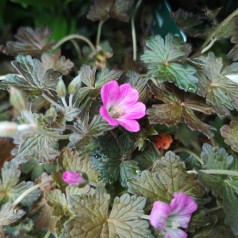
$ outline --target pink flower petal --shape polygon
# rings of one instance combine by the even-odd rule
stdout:
[[[108,105],[110,108],[110,104],[112,104],[116,102],[119,96],[120,92],[119,86],[117,82],[118,81],[111,81],[103,85],[103,86],[101,90],[101,97],[104,107],[105,105],[108,109]]]
[[[119,124],[119,122],[110,116],[108,112],[105,107],[106,106],[101,106],[99,111],[101,115],[109,124],[109,125],[114,126],[118,126]]]
[[[118,118],[118,120],[119,124],[127,130],[131,132],[138,132],[140,130],[140,126],[138,122],[136,120],[132,120],[122,119]]]
[[[139,95],[137,90],[132,88],[130,84],[127,83],[120,86],[120,92],[119,96],[117,100],[118,105],[122,107],[129,107],[137,102],[139,98]]]
[[[135,119],[139,119],[145,116],[146,108],[144,104],[140,102],[138,102],[129,108],[124,108],[122,109],[126,111],[126,114],[125,114],[119,118],[123,119],[127,119],[131,120]]]
[[[187,228],[191,218],[193,212],[196,211],[197,207],[198,207],[196,203],[193,199],[193,198],[188,195],[187,195],[182,192],[176,192],[174,193],[174,197],[172,200],[170,204],[171,212],[171,217],[172,217],[171,221],[177,224],[178,227]]]
[[[166,228],[165,238],[186,238],[188,237],[187,233],[180,229],[178,229],[168,228],[167,230]]]
[[[73,186],[78,186],[76,185],[84,183],[86,182],[83,178],[79,172],[67,171],[65,171],[62,175],[62,177],[63,181]]]
[[[162,230],[165,229],[166,224],[166,220],[168,217],[170,213],[170,206],[166,203],[159,201],[155,201],[157,202],[154,202],[149,218],[150,224],[156,229]]]

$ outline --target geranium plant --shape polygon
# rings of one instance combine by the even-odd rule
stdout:
[[[1,156],[0,191],[0,237],[89,238],[133,238],[238,237],[238,232],[238,90],[237,35],[238,5],[232,1],[230,5],[218,2],[210,8],[207,0],[205,5],[191,5],[191,12],[186,11],[186,0],[181,3],[155,2],[124,0],[64,1],[63,5],[48,5],[48,1],[39,1],[39,6],[29,2],[16,0],[4,5],[7,13],[16,4],[20,10],[26,8],[43,15],[35,18],[35,26],[28,27],[17,24],[19,28],[14,40],[6,39],[0,47],[3,59],[1,67],[8,65],[0,77],[1,100],[0,133]],[[75,9],[79,11],[83,23],[68,19]],[[62,27],[46,21],[54,13]],[[4,29],[3,18],[0,27]],[[64,28],[65,21],[69,28]]]

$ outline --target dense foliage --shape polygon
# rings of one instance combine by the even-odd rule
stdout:
[[[182,228],[192,238],[207,238],[238,237],[238,62],[238,5],[235,1],[177,0],[168,2],[164,1],[102,0],[89,1],[61,0],[50,1],[4,0],[0,2],[0,90],[0,166],[0,237],[7,238],[59,237],[64,238],[117,238],[137,238],[164,237],[164,229],[155,229],[148,217],[154,204],[173,204],[174,198],[182,193],[185,199],[193,202],[194,208],[189,217],[189,226],[177,226],[172,222],[172,229]]]

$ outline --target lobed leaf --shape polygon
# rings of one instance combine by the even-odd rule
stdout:
[[[28,161],[29,159],[34,158],[38,160],[40,162],[47,162],[51,160],[53,160],[59,155],[58,146],[58,140],[53,138],[52,138],[43,132],[34,133],[36,132],[32,133],[29,133],[22,136],[20,140],[15,140],[15,143],[19,144],[18,148],[15,151],[16,155],[15,159],[20,163],[24,163]]]
[[[80,156],[78,152],[76,150],[65,147],[61,152],[60,156],[59,157],[59,161],[61,165],[60,168],[62,167],[64,171],[73,171],[77,172],[86,173],[90,181],[98,181],[98,173],[93,169],[93,165],[90,161],[88,157],[89,156]]]
[[[187,124],[190,129],[199,131],[206,135],[209,138],[213,136],[212,130],[216,129],[204,123],[195,115],[194,111],[202,112],[205,114],[210,114],[214,111],[210,107],[198,100],[191,100],[185,95],[170,92],[166,89],[159,85],[150,85],[150,90],[153,95],[158,99],[164,102],[164,104],[154,104],[151,108],[147,109],[147,113],[149,120],[151,124],[164,124],[168,126],[173,126],[183,121]]]
[[[3,226],[9,225],[20,219],[21,217],[25,215],[25,211],[22,211],[24,210],[14,208],[10,202],[3,204],[0,210],[0,227]]]
[[[94,4],[91,6],[87,16],[87,18],[93,21],[95,21],[99,20],[104,22],[111,17],[117,19],[121,21],[125,21],[125,22],[129,21],[129,17],[127,14],[127,12],[133,3],[133,0],[95,0]]]
[[[18,168],[18,164],[13,161],[11,162],[5,162],[4,166],[2,169],[1,177],[0,182],[0,203],[3,203],[9,201],[13,202],[14,201],[18,198],[20,194],[21,194],[26,190],[33,186],[34,184],[33,182],[29,181],[28,182],[22,181],[19,184],[20,176],[20,171]],[[25,206],[30,206],[39,198],[40,194],[40,190],[36,189],[26,195],[22,201],[21,199],[21,204]]]
[[[37,27],[35,30],[30,27],[20,27],[15,37],[18,41],[8,41],[6,46],[3,50],[3,53],[10,55],[15,56],[19,54],[22,54],[34,56],[39,55],[46,51],[51,50],[53,45],[54,45],[54,42],[49,42],[49,39],[52,33],[49,29],[48,27],[44,26],[40,27]]]
[[[76,237],[81,238],[85,237],[90,238],[117,238],[115,237],[132,238],[153,237],[149,229],[148,230],[149,225],[147,221],[140,218],[144,214],[143,209],[145,205],[145,198],[133,196],[126,194],[115,198],[110,214],[108,214],[110,196],[102,189],[97,189],[95,194],[91,195],[90,194],[82,195],[81,197],[77,196],[72,196],[70,200],[71,206],[72,207],[71,211],[75,216],[69,221],[65,223],[63,232],[60,236],[66,238]]]
[[[54,53],[48,54],[50,53],[44,53],[41,57],[42,64],[45,69],[54,69],[52,70],[57,71],[59,72],[63,74],[61,75],[67,75],[73,67],[74,66],[73,62],[68,59],[65,58],[65,56],[61,56],[61,52],[60,50]]]
[[[214,147],[208,144],[204,144],[202,148],[201,158],[204,162],[204,168],[209,169],[221,169],[225,170],[230,169],[231,166],[233,162],[233,156],[229,155],[224,148]]]
[[[195,28],[193,27],[196,27],[202,24],[204,20],[202,16],[200,15],[195,14],[191,12],[188,12],[180,8],[177,11],[173,12],[172,13],[172,17],[173,17],[175,21],[177,26],[186,33],[190,35],[192,35],[195,33],[194,30]]]
[[[223,66],[221,58],[216,58],[213,53],[209,53],[206,57],[200,57],[201,65],[204,68],[199,73],[198,94],[206,98],[206,102],[213,107],[217,114],[222,118],[226,116],[230,115],[230,110],[234,109],[238,110],[238,84],[236,80],[234,80],[232,76],[236,75],[238,71],[238,63],[234,63],[228,66],[224,67]]]
[[[136,89],[138,91],[139,95],[139,101],[146,101],[148,95],[147,84],[148,79],[142,77],[137,73],[134,71],[129,70],[126,75],[126,82],[130,83],[132,87]]]
[[[197,88],[197,82],[198,80],[195,75],[197,69],[187,64],[181,63],[180,59],[186,58],[188,54],[188,47],[179,39],[169,34],[165,37],[165,41],[161,36],[158,35],[146,41],[146,45],[148,48],[141,57],[142,61],[147,64],[148,70],[149,68],[148,74],[152,75],[152,76],[157,78],[161,83],[166,81],[174,83],[181,89],[187,91],[196,92]]]
[[[91,153],[90,160],[93,165],[95,170],[98,171],[101,179],[110,184],[116,182],[120,177],[120,182],[123,187],[127,187],[127,180],[135,175],[139,168],[136,161],[129,160],[134,149],[134,142],[125,134],[117,138],[110,135],[98,137],[97,147],[95,151]],[[107,146],[110,144],[110,147]]]
[[[180,158],[172,152],[167,152],[164,157],[159,160],[155,166],[153,172],[147,171],[142,171],[141,175],[137,175],[128,181],[129,192],[138,195],[143,196],[147,198],[150,204],[158,200],[166,202],[170,202],[173,196],[173,193],[177,191],[182,191],[185,193],[194,197],[202,197],[204,192],[201,186],[194,175],[186,173],[185,168],[185,164],[178,159]]]
[[[13,66],[19,74],[8,74],[6,78],[0,82],[0,89],[7,89],[11,87],[15,87],[27,91],[28,95],[39,95],[45,92],[50,93],[56,90],[56,85],[62,73],[52,70],[54,69],[45,69],[42,64],[38,59],[34,59],[30,56],[18,55],[15,61],[11,61]]]
[[[100,115],[95,115],[91,121],[89,123],[89,118],[90,117],[86,116],[83,118],[79,118],[74,124],[75,131],[74,132],[70,137],[69,139],[70,141],[68,145],[70,147],[74,147],[78,148],[82,151],[86,151],[92,142],[94,138],[100,136],[98,135],[102,135],[105,131],[110,130],[114,128],[108,124]]]

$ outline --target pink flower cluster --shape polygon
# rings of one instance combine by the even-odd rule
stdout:
[[[145,116],[146,107],[142,102],[138,102],[139,96],[138,91],[132,88],[130,84],[126,83],[119,86],[117,81],[111,81],[102,86],[101,92],[101,97],[103,104],[100,109],[100,113],[103,118],[112,126],[116,126],[120,125],[130,132],[137,132],[140,130],[140,126],[136,119],[139,119]]]
[[[179,228],[184,228],[184,229],[188,228],[189,223],[193,212],[197,210],[197,205],[195,201],[191,197],[187,195],[182,192],[175,192],[172,200],[170,204],[160,201],[156,201],[153,205],[150,216],[149,215],[150,224],[156,229],[164,231],[165,238],[187,238],[188,236],[186,232]]]

